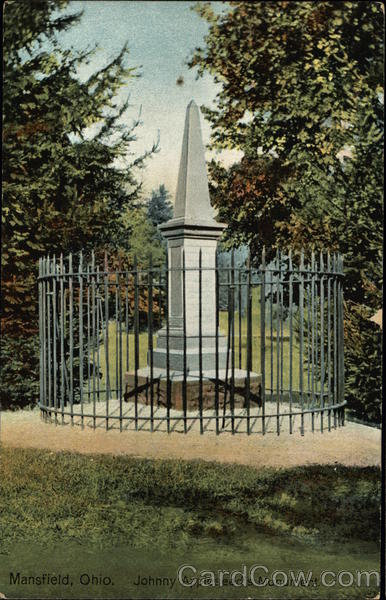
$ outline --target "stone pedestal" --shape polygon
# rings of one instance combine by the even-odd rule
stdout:
[[[151,387],[153,387],[153,400],[154,406],[167,406],[167,380],[165,370],[153,368],[153,384],[151,384],[150,367],[138,370],[137,377],[138,381],[137,392],[137,398],[139,403],[147,405],[151,403]],[[202,389],[203,405],[203,410],[215,410],[216,371],[206,371],[203,375]],[[186,376],[186,390],[187,412],[196,411],[199,407],[199,400],[200,388],[198,372],[192,372]],[[175,372],[170,375],[170,407],[179,411],[183,409],[183,393],[184,379],[182,373]],[[245,408],[247,386],[246,371],[235,368],[234,377],[234,408]],[[222,410],[225,397],[227,409],[229,411],[231,394],[231,371],[220,370],[218,382],[219,392],[219,409]],[[250,377],[250,406],[261,406],[261,376],[251,372]],[[131,372],[126,374],[125,382],[126,386],[124,397],[125,402],[135,402],[135,374]]]
[[[160,228],[163,234],[168,239],[169,277],[169,357],[171,370],[183,371],[184,353],[184,331],[186,335],[186,367],[189,372],[199,370],[200,323],[199,314],[201,301],[201,326],[202,366],[203,370],[213,370],[216,366],[215,350],[216,346],[216,254],[217,242],[225,225],[211,222],[192,225],[187,219],[180,218],[171,220]],[[166,369],[166,328],[158,331],[156,348],[153,355],[153,366]],[[222,334],[218,335],[218,347],[219,369],[226,368],[226,340]],[[201,252],[201,291],[199,286],[200,254]],[[185,271],[183,274],[183,264],[185,264]]]

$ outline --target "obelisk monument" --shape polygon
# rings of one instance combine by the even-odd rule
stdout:
[[[226,225],[215,220],[215,212],[211,205],[198,107],[192,99],[187,108],[178,180],[173,218],[159,227],[168,244],[169,284],[169,350],[170,370],[175,371],[183,371],[183,355],[184,331],[186,335],[186,366],[188,373],[198,371],[200,334],[199,329],[200,288],[199,284],[200,250],[201,254],[201,332],[202,366],[203,370],[215,370],[216,306],[216,255],[217,243]],[[154,367],[166,368],[166,329],[162,328],[158,333],[157,348],[154,352]],[[226,368],[226,339],[219,335],[219,369]],[[185,264],[185,273],[183,277],[183,255]]]
[[[168,244],[168,325],[158,331],[156,348],[148,353],[148,366],[127,375],[127,400],[135,394],[148,403],[150,385],[157,403],[166,403],[167,380],[169,374],[171,407],[182,408],[183,384],[186,388],[188,410],[198,405],[198,382],[202,382],[203,406],[213,408],[215,379],[222,385],[221,398],[229,380],[232,354],[226,337],[217,330],[216,283],[216,256],[217,244],[226,224],[215,221],[215,212],[210,202],[209,189],[198,107],[192,99],[187,108],[173,218],[159,227]],[[237,368],[232,371],[238,394],[237,402],[242,405],[245,397],[247,372]],[[256,392],[262,378],[255,373],[249,373],[249,390]]]

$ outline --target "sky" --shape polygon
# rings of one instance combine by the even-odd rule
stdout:
[[[141,119],[144,123],[137,131],[137,141],[132,149],[138,154],[151,147],[160,135],[160,151],[148,160],[146,169],[138,173],[143,183],[144,194],[149,194],[152,189],[164,184],[174,198],[177,180],[186,108],[192,98],[199,105],[212,106],[218,88],[209,76],[197,79],[195,71],[188,68],[186,62],[195,47],[204,45],[204,37],[208,30],[208,24],[190,9],[196,3],[188,1],[85,0],[70,2],[67,12],[84,11],[80,23],[60,35],[61,46],[81,49],[98,44],[99,49],[87,67],[83,67],[79,75],[83,78],[102,66],[118,52],[127,40],[129,49],[129,66],[137,66],[142,77],[130,80],[122,89],[119,96],[123,99],[129,92],[131,106],[125,119],[128,124],[136,118],[141,107]],[[229,165],[239,158],[239,154],[229,151],[221,154],[224,164]],[[210,127],[202,116],[201,121],[204,144],[209,143]],[[181,87],[175,83],[180,76],[185,80]],[[215,3],[215,10],[223,10],[223,3]],[[214,155],[207,151],[207,159]]]

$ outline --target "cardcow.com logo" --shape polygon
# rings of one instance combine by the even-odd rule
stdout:
[[[315,576],[312,571],[292,570],[285,571],[277,570],[271,572],[266,566],[256,564],[248,569],[246,565],[241,566],[241,570],[234,570],[230,571],[224,570],[213,571],[209,570],[197,570],[193,565],[185,564],[178,567],[177,577],[180,584],[184,587],[192,587],[196,586],[209,587],[223,586],[246,587],[250,586],[259,587],[264,587],[268,586],[279,587],[291,586],[296,587],[315,587],[320,586],[329,588],[334,586],[347,587],[355,586],[380,587],[380,576],[378,571],[342,571],[337,572],[326,570]]]

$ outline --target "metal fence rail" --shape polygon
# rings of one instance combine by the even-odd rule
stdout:
[[[171,269],[168,264],[139,266],[136,260],[126,268],[106,256],[46,257],[39,261],[40,409],[46,418],[74,425],[126,429],[143,429],[187,432],[196,428],[202,433],[208,430],[251,433],[324,431],[344,424],[343,293],[343,262],[340,255],[323,253],[306,258],[304,252],[295,257],[290,253],[277,252],[275,258],[267,265],[264,251],[254,267],[249,257],[242,266],[235,266],[233,254],[225,267],[211,269],[215,277],[216,315],[215,334],[212,342],[213,366],[208,369],[207,360],[203,290],[206,269],[200,252],[195,278],[198,294],[198,320],[197,369],[188,368],[186,296],[186,277],[191,268],[186,268],[184,251],[180,269]],[[169,298],[170,282],[176,271],[182,287],[181,369],[172,368],[171,332]],[[163,329],[165,363],[161,368],[154,363]],[[226,355],[224,365],[219,359]]]

